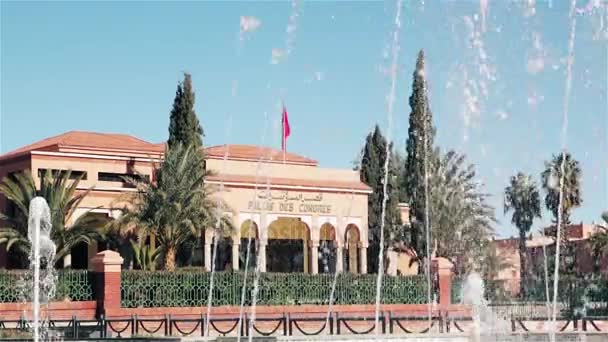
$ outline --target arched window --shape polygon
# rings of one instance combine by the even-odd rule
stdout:
[[[257,224],[253,221],[248,219],[241,224],[240,231],[239,261],[239,269],[241,270],[245,269],[245,265],[247,265],[247,258],[248,258],[248,269],[254,269],[256,264],[258,245],[257,247],[258,235],[258,228]],[[249,258],[247,254],[248,244],[249,246]]]
[[[303,222],[298,218],[285,217],[281,217],[271,223],[268,227],[267,264],[267,272],[301,272],[308,273],[310,268],[309,252],[310,230],[307,224]]]
[[[360,237],[360,232],[358,227],[354,224],[350,224],[346,226],[345,237],[345,245],[346,251],[345,255],[346,263],[346,270],[351,273],[360,273],[359,257]]]
[[[336,261],[336,231],[334,226],[330,223],[325,223],[320,227],[320,232],[318,252],[318,267],[319,273],[335,273]]]

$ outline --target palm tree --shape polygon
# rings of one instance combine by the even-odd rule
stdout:
[[[155,168],[156,181],[152,181],[145,177],[130,178],[124,179],[138,190],[131,199],[131,204],[123,209],[123,214],[114,226],[122,232],[131,231],[135,226],[135,231],[141,241],[145,235],[153,235],[162,251],[164,262],[164,268],[171,271],[175,269],[176,263],[176,255],[179,248],[189,241],[199,238],[204,230],[209,227],[216,227],[219,219],[219,228],[224,231],[233,229],[230,218],[222,214],[229,210],[224,202],[212,197],[213,189],[205,185],[204,180],[211,173],[203,168],[204,156],[198,149],[191,146],[187,147],[178,145],[165,151],[165,157],[162,163]]]
[[[141,241],[137,242],[130,240],[133,253],[136,264],[140,267],[141,270],[154,270],[156,265],[156,261],[162,252],[162,248],[157,248],[151,245],[146,245],[145,241]]]
[[[536,185],[531,177],[520,172],[512,177],[509,184],[505,189],[504,210],[505,214],[513,210],[511,222],[519,229],[519,244],[520,266],[521,277],[520,282],[520,296],[525,297],[525,289],[527,284],[526,253],[526,235],[530,232],[534,219],[541,217],[540,202],[540,195]]]
[[[431,228],[432,238],[437,244],[436,256],[450,259],[456,266],[457,272],[462,272],[472,267],[475,261],[487,256],[487,248],[483,248],[493,232],[492,224],[496,222],[494,210],[487,202],[488,195],[481,191],[481,185],[476,179],[475,167],[471,164],[467,165],[465,156],[450,150],[442,155],[440,151],[436,149],[433,159],[429,164],[430,175],[429,186],[429,219]]]
[[[555,224],[557,221],[560,202],[560,191],[562,192],[561,215],[561,224],[565,227],[570,224],[570,216],[572,209],[578,207],[582,204],[581,183],[580,185],[581,173],[581,169],[579,164],[567,151],[553,156],[552,160],[545,163],[545,170],[541,173],[542,182],[542,186],[546,193],[545,200],[546,207],[553,215]]]
[[[582,204],[581,186],[580,181],[582,172],[579,163],[568,152],[564,152],[553,156],[551,161],[545,163],[545,170],[541,173],[542,185],[546,193],[545,200],[546,207],[553,215],[553,222],[561,226],[560,236],[557,236],[557,231],[554,233],[556,245],[565,243],[566,231],[570,223],[570,215],[572,210]],[[564,249],[565,256],[563,266],[565,272],[573,272],[573,263],[570,261],[575,255],[574,251],[572,246],[566,245]],[[558,217],[562,218],[558,223]]]
[[[36,183],[30,170],[4,178],[0,184],[0,192],[15,209],[10,213],[0,214],[0,218],[7,226],[0,228],[0,243],[7,243],[7,249],[23,256],[29,254],[30,244],[27,237],[28,227],[29,203],[35,196],[41,196],[46,199],[50,209],[52,225],[51,238],[56,245],[55,264],[70,253],[72,248],[81,242],[88,244],[103,237],[101,232],[106,221],[88,211],[74,220],[74,213],[92,189],[78,190],[78,186],[83,176],[72,176],[71,170],[59,173],[46,170],[41,178],[40,190],[36,190]]]

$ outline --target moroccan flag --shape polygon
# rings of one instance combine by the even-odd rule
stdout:
[[[288,114],[286,109],[284,105],[283,107],[282,120],[282,150],[286,152],[287,139],[290,135],[290,127],[288,119]]]

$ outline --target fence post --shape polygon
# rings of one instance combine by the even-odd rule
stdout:
[[[446,310],[451,303],[452,270],[453,266],[449,260],[445,258],[433,258],[432,261],[433,270],[437,275],[438,279],[439,295],[439,301],[440,307]]]
[[[103,315],[107,317],[107,309],[121,308],[121,267],[123,263],[123,259],[117,252],[106,250],[96,254],[91,261],[94,274],[94,291],[97,304],[97,316]]]

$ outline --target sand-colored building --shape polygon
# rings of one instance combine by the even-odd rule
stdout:
[[[367,198],[372,189],[360,182],[357,171],[321,168],[315,160],[271,148],[245,145],[224,145],[206,148],[206,168],[217,172],[205,181],[209,184],[224,187],[219,193],[232,209],[228,214],[237,229],[218,245],[218,268],[238,270],[242,266],[247,243],[251,237],[260,259],[262,271],[319,273],[338,270],[359,273],[367,273],[368,230],[367,225]],[[135,171],[153,179],[154,165],[161,161],[165,144],[155,144],[128,135],[72,131],[31,144],[0,156],[0,178],[25,170],[31,170],[38,185],[41,175],[47,170],[72,170],[74,175],[83,175],[79,190],[93,189],[79,207],[74,219],[89,210],[111,218],[118,217],[124,196],[135,190],[123,184],[122,175],[133,175]],[[102,247],[95,245],[73,248],[71,255],[64,259],[64,266],[87,267],[88,260]],[[209,228],[203,240],[202,262],[207,269],[211,269],[212,232]],[[0,247],[0,267],[6,266],[10,258],[6,251]],[[7,213],[12,210],[6,200],[0,196],[0,210]]]
[[[577,272],[584,273],[588,273],[592,272],[596,261],[598,261],[600,266],[600,271],[604,273],[608,272],[608,259],[605,255],[599,260],[594,260],[594,258],[590,244],[590,238],[595,234],[604,229],[597,224],[585,224],[581,223],[570,225],[564,228],[566,232],[567,244],[573,247],[575,252],[574,266]],[[519,239],[514,237],[503,239],[497,239],[493,241],[493,245],[500,260],[504,263],[504,267],[498,273],[495,280],[499,280],[504,282],[505,289],[509,291],[512,295],[518,294],[520,289],[521,271],[519,249]],[[555,227],[548,227],[544,229],[544,236],[540,234],[530,235],[525,243],[526,247],[526,252],[527,264],[530,269],[542,269],[544,261],[543,245],[548,252],[554,247],[554,239],[550,237],[554,234]],[[554,260],[550,260],[547,262],[554,262]]]

